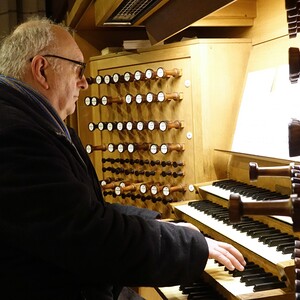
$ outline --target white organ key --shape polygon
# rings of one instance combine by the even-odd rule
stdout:
[[[217,220],[201,211],[194,208],[189,205],[180,205],[176,206],[177,211],[178,210],[193,218],[199,222],[216,231],[230,239],[236,243],[241,245],[253,252],[269,261],[274,264],[282,262],[291,260],[291,254],[283,254],[275,249],[277,247],[270,247],[258,241],[258,238],[253,238],[244,233],[237,230],[231,225],[224,224],[223,222]]]

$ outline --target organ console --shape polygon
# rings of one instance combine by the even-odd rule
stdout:
[[[226,299],[294,299],[294,264],[293,259],[294,243],[300,236],[293,232],[293,226],[291,220],[281,218],[276,215],[284,215],[289,216],[293,206],[292,203],[298,203],[298,199],[295,195],[285,200],[286,195],[278,194],[267,189],[261,188],[233,179],[215,181],[210,184],[196,185],[197,190],[203,200],[190,201],[184,204],[173,206],[178,218],[190,222],[198,227],[203,232],[209,236],[230,243],[239,249],[244,255],[248,262],[245,271],[236,276],[226,270],[221,266],[212,261],[208,261],[203,278],[204,282],[213,287]],[[179,296],[178,287],[160,289],[167,299],[189,299],[187,293],[180,298],[175,298],[174,294]],[[262,204],[268,209],[269,217],[263,217],[256,214],[255,204]],[[252,263],[257,266],[248,274],[248,265],[251,269]],[[273,197],[277,197],[277,200],[265,200]],[[244,212],[249,212],[249,216],[242,216]],[[233,200],[228,208],[228,199]]]
[[[247,265],[244,271],[237,275],[229,272],[222,267],[211,261],[207,264],[203,278],[204,283],[215,287],[214,293],[218,292],[226,299],[294,299],[299,297],[299,273],[300,219],[299,215],[300,199],[296,192],[300,191],[297,185],[300,171],[299,165],[292,162],[288,165],[270,166],[259,167],[258,163],[251,161],[250,156],[246,158],[239,154],[233,154],[228,173],[232,178],[195,185],[201,199],[184,203],[180,205],[176,204],[174,208],[177,218],[193,223],[208,236],[228,242],[238,248],[245,256],[247,260]],[[168,299],[190,299],[189,290],[195,297],[204,287],[197,289],[197,284],[190,287],[176,287],[159,289],[159,293]],[[282,183],[286,184],[285,194],[252,184],[262,181],[268,182],[268,178],[275,187],[280,187]],[[248,181],[243,174],[244,164],[248,165]],[[183,291],[179,295],[179,289]],[[254,263],[255,268],[251,269]]]
[[[165,45],[154,46],[153,51],[145,50],[116,57],[97,57],[91,59],[92,76],[109,74],[113,80],[109,84],[91,85],[91,95],[124,98],[124,105],[92,107],[90,99],[86,101],[85,113],[90,115],[94,124],[98,122],[118,124],[121,132],[113,131],[89,132],[86,138],[94,140],[90,144],[98,145],[105,144],[107,152],[96,151],[92,157],[100,178],[123,177],[129,180],[129,184],[122,188],[104,188],[107,201],[158,209],[163,213],[172,207],[173,211],[168,216],[193,223],[207,236],[233,244],[244,254],[248,262],[244,273],[228,271],[214,261],[209,260],[202,281],[190,286],[173,287],[179,293],[185,292],[180,299],[195,299],[205,292],[206,299],[240,299],[244,300],[265,299],[294,299],[294,264],[292,244],[299,236],[293,230],[292,217],[272,215],[263,217],[259,215],[243,216],[233,224],[230,220],[228,205],[231,192],[227,187],[235,185],[248,191],[255,186],[259,195],[252,194],[253,200],[257,197],[268,200],[272,196],[277,202],[290,200],[291,194],[288,190],[291,180],[284,186],[279,179],[267,189],[258,188],[268,176],[262,176],[262,170],[256,166],[256,172],[261,174],[255,183],[249,184],[249,174],[245,175],[245,162],[246,158],[234,155],[233,159],[227,159],[231,154],[214,149],[219,147],[227,150],[232,141],[234,122],[237,118],[238,112],[232,112],[232,107],[239,108],[241,99],[235,99],[241,94],[247,68],[250,50],[254,47],[254,42],[244,39],[186,41],[181,48]],[[168,294],[172,288],[159,288],[158,290],[163,299],[178,299]],[[103,163],[102,158],[112,158]],[[123,78],[113,74],[123,74]]]
[[[274,158],[270,152],[261,154],[252,151],[254,144],[268,143],[269,133],[265,134],[265,139],[254,142],[248,138],[247,128],[253,129],[257,122],[253,117],[243,128],[244,143],[248,146],[247,151],[236,151],[234,147],[236,140],[235,131],[242,112],[251,106],[242,107],[244,99],[238,99],[248,87],[248,77],[253,80],[258,75],[259,80],[254,82],[267,87],[263,90],[265,98],[261,99],[255,111],[266,118],[259,129],[282,119],[280,115],[271,122],[267,120],[268,115],[273,115],[277,101],[270,101],[272,107],[263,105],[270,89],[278,92],[277,97],[286,100],[277,107],[283,111],[293,97],[282,91],[276,84],[281,81],[279,66],[287,63],[286,51],[290,45],[287,41],[287,35],[296,35],[299,22],[299,0],[286,0],[287,15],[282,16],[283,1],[263,0],[249,1],[239,0],[231,2],[256,5],[253,14],[256,24],[236,26],[238,20],[244,19],[245,14],[234,20],[234,30],[230,31],[228,18],[222,19],[222,12],[216,17],[227,24],[216,36],[230,35],[225,38],[195,39],[178,43],[155,45],[149,49],[140,49],[135,53],[102,55],[90,59],[90,69],[92,77],[87,78],[91,95],[96,95],[99,99],[89,96],[85,98],[83,108],[79,107],[78,113],[87,134],[80,128],[99,177],[107,181],[103,187],[107,201],[158,209],[163,213],[167,208],[172,207],[172,213],[168,216],[193,223],[207,236],[232,244],[244,254],[247,260],[247,266],[244,272],[230,272],[212,260],[208,261],[202,280],[190,286],[180,286],[156,289],[163,299],[200,299],[200,294],[204,299],[241,300],[290,300],[295,298],[295,279],[300,281],[300,272],[295,271],[295,265],[300,269],[300,254],[293,251],[299,242],[300,234],[295,230],[297,226],[298,195],[300,191],[300,163]],[[300,75],[300,49],[291,47],[289,51],[290,81],[296,84]],[[289,135],[299,137],[289,141],[290,156],[300,152],[300,132],[297,120],[293,120],[289,128]],[[115,190],[118,177],[126,178],[128,187],[120,189],[120,196]],[[258,95],[259,86],[255,84],[248,99],[255,103]],[[215,20],[204,18],[201,22],[210,26]],[[111,99],[121,99],[118,105],[109,106]],[[259,215],[263,206],[268,215]],[[286,16],[290,27],[286,33]],[[270,140],[277,141],[277,133]],[[104,94],[106,102],[100,102]],[[143,182],[138,189],[137,181]]]

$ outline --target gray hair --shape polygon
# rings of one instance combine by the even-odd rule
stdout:
[[[0,74],[7,76],[13,77],[20,80],[24,79],[26,65],[34,56],[38,54],[42,55],[47,54],[48,51],[55,51],[57,44],[56,46],[53,30],[54,25],[57,25],[69,32],[69,29],[65,26],[61,24],[57,24],[46,18],[34,17],[19,26],[9,35],[1,41],[0,50]]]

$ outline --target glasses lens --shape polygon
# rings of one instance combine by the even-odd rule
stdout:
[[[83,76],[85,71],[85,66],[81,66],[80,69],[79,77],[81,80]]]

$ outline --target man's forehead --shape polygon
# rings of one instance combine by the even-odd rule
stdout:
[[[62,28],[58,27],[60,26],[55,25],[54,32],[57,39],[58,45],[56,46],[62,50],[65,54],[70,54],[75,60],[75,58],[82,59],[83,56],[81,51],[79,47],[74,39],[70,33]]]

